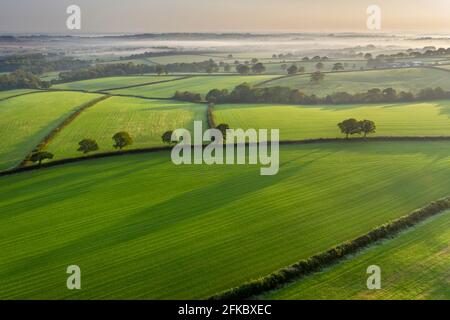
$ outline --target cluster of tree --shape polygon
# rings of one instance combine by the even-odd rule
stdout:
[[[45,54],[36,53],[38,54],[14,55],[0,58],[0,72],[12,72],[18,69],[21,69],[36,74],[40,74],[47,72],[62,70],[67,70],[86,67],[90,65],[90,62],[60,55],[53,53]]]
[[[445,99],[450,98],[450,92],[445,91],[440,88],[428,88],[420,90],[417,94],[403,91],[399,93],[393,88],[389,88],[382,90],[377,88],[371,89],[364,93],[358,93],[352,94],[345,92],[337,92],[326,96],[322,98],[315,95],[308,95],[297,89],[292,89],[288,87],[253,87],[247,82],[237,86],[230,92],[225,89],[212,89],[206,96],[206,101],[210,103],[240,103],[244,102],[255,103],[275,103],[298,104],[340,104],[363,103],[392,102],[402,102]]]
[[[45,81],[41,81],[40,78],[29,72],[20,69],[8,74],[0,75],[0,91],[4,90],[19,89],[23,88],[38,89],[40,88],[45,89],[50,87],[50,83]]]
[[[201,95],[202,94],[185,91],[184,92],[176,91],[173,97],[173,99],[182,101],[193,102],[201,102],[202,98]]]
[[[122,131],[124,132],[119,132],[115,134],[112,138],[114,142],[113,148],[121,150],[126,147],[133,144],[133,140],[129,133]],[[99,146],[97,142],[93,139],[86,138],[88,139],[84,139],[79,142],[79,148],[76,150],[83,153],[83,154],[87,154],[91,152],[94,152],[99,150]]]
[[[286,70],[289,75],[292,75],[300,73],[304,73],[305,71],[305,67],[303,66],[298,66],[294,64],[288,67],[286,66],[288,65],[284,64],[280,67],[284,70]]]
[[[236,72],[242,75],[247,75],[251,73],[258,74],[260,74],[266,71],[266,70],[265,66],[261,63],[255,63],[250,66],[245,64],[240,64],[236,66]]]
[[[344,121],[338,124],[338,126],[342,133],[346,135],[346,139],[348,139],[350,135],[359,134],[363,134],[365,138],[368,134],[375,133],[376,131],[376,126],[374,122],[370,120],[366,120],[358,121],[355,119],[351,118],[351,119],[344,120]]]

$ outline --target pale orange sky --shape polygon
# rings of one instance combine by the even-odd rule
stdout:
[[[405,31],[429,33],[436,32],[450,32],[450,0],[307,0],[126,0],[0,0],[0,32],[66,32],[65,23],[67,16],[65,10],[71,4],[78,4],[82,10],[82,32],[89,33],[124,32],[226,32],[249,31],[253,32],[312,31],[340,32],[347,31],[362,32],[366,31],[366,8],[373,3],[379,5],[382,10],[382,31]]]

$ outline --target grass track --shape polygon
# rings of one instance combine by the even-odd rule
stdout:
[[[87,94],[68,92],[62,93],[39,93],[17,97],[0,102],[0,135],[4,138],[0,147],[0,170],[4,170],[12,167],[20,163],[29,152],[54,128],[65,118],[83,104],[100,96],[95,94]]]
[[[152,101],[134,98],[116,97],[111,97],[84,112],[73,122],[58,134],[54,140],[48,145],[47,150],[53,153],[56,159],[79,156],[82,154],[76,151],[78,147],[78,142],[86,138],[95,139],[100,147],[99,152],[114,151],[112,136],[119,131],[128,131],[134,140],[134,144],[129,148],[142,148],[162,146],[161,136],[165,131],[180,128],[193,129],[193,122],[197,120],[202,121],[206,124],[206,105],[172,101]]]
[[[228,105],[215,105],[214,110],[215,123],[227,123],[233,128],[247,128],[263,129],[267,128],[280,129],[280,140],[293,140],[317,138],[330,138],[343,137],[337,125],[341,121],[348,118],[355,118],[359,120],[368,119],[375,121],[378,130],[374,136],[450,136],[450,100],[441,101],[395,104],[326,105],[322,106],[265,105],[244,104]]]
[[[281,147],[281,170],[277,176],[261,177],[257,166],[173,166],[167,152],[97,160],[1,178],[4,186],[0,198],[0,246],[3,250],[0,265],[0,298],[121,298],[132,299],[203,298],[258,277],[343,242],[448,194],[450,180],[443,178],[450,174],[450,143],[383,142],[363,144],[328,144]],[[65,288],[65,268],[71,264],[81,265],[83,277],[83,290],[74,293]]]
[[[450,253],[449,249],[450,237],[450,213],[447,212],[429,220],[391,240],[386,241],[363,251],[350,259],[316,274],[261,297],[263,299],[390,299],[446,299],[450,299],[450,271],[448,267],[450,263]],[[382,290],[368,290],[366,286],[367,275],[366,270],[369,265],[377,265],[381,268],[382,284]]]

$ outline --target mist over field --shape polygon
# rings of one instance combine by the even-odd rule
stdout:
[[[146,52],[193,51],[230,52],[254,52],[260,55],[264,53],[285,53],[306,54],[333,53],[339,57],[349,56],[360,50],[369,49],[378,53],[383,53],[409,49],[419,49],[429,46],[440,47],[450,45],[450,34],[435,34],[361,33],[299,33],[291,34],[277,33],[270,34],[228,33],[224,34],[208,33],[178,34],[170,34],[90,35],[75,36],[10,34],[0,37],[0,54],[8,54],[30,50],[38,52],[45,50],[56,51],[66,50],[67,54],[81,55],[86,54],[94,56],[121,56],[129,54],[138,54]]]

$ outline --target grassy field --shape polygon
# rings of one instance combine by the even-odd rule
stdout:
[[[181,128],[193,129],[193,121],[198,120],[204,121],[206,127],[206,105],[172,101],[153,101],[134,98],[112,97],[83,112],[76,120],[58,134],[56,138],[49,144],[47,149],[55,155],[55,159],[70,157],[81,156],[82,154],[76,151],[78,147],[78,142],[85,138],[95,139],[100,147],[99,152],[114,151],[112,137],[116,132],[127,131],[133,137],[134,143],[130,148],[143,148],[163,145],[161,137],[165,131]]]
[[[0,135],[4,138],[0,147],[0,170],[7,169],[21,162],[28,153],[55,127],[65,118],[83,104],[99,96],[94,94],[71,93],[66,92],[62,93],[40,93],[18,97],[0,102]]]
[[[277,176],[260,177],[259,166],[236,166],[172,165],[168,152],[100,159],[1,178],[0,209],[0,245],[2,252],[0,263],[0,299],[70,298],[74,299],[97,298],[151,299],[186,298],[202,298],[266,274],[362,234],[379,225],[403,215],[436,199],[448,195],[450,180],[443,178],[450,175],[450,142],[413,143],[373,142],[346,144],[340,143],[281,147],[281,170]],[[66,267],[74,263],[82,268],[82,291],[66,290]]]
[[[321,272],[261,297],[263,299],[333,299],[406,299],[428,299],[432,300],[439,299],[450,300],[450,254],[449,250],[450,236],[450,213],[446,212],[393,239],[368,249],[346,261]],[[366,286],[367,277],[366,270],[369,265],[378,265],[381,269],[381,290],[368,290]]]
[[[31,92],[33,92],[37,90],[27,89],[17,89],[15,90],[0,91],[0,100],[3,99],[26,93]]]
[[[56,89],[77,90],[97,91],[102,90],[111,89],[143,84],[169,80],[173,80],[179,78],[174,76],[165,76],[148,75],[144,76],[135,76],[113,77],[101,78],[67,83],[59,84],[52,87]]]
[[[377,128],[376,136],[450,136],[450,100],[433,102],[394,104],[380,105],[376,104],[362,105],[340,105],[310,106],[237,104],[239,105],[216,105],[214,109],[215,123],[227,123],[233,128],[249,128],[262,129],[267,128],[280,129],[280,140],[293,140],[315,138],[328,138],[343,137],[337,125],[341,121],[348,118],[355,118],[359,120],[368,119],[375,121]]]
[[[181,80],[171,82],[139,87],[120,90],[116,90],[112,93],[120,94],[135,95],[156,98],[169,98],[173,96],[176,91],[189,91],[205,95],[212,89],[216,88],[221,89],[232,89],[236,86],[245,82],[256,84],[272,78],[274,76],[263,75],[258,76],[199,76]]]
[[[335,92],[344,91],[351,93],[364,92],[369,89],[376,88],[384,89],[391,87],[399,91],[411,91],[416,92],[426,87],[440,87],[446,90],[450,90],[450,77],[448,71],[434,69],[422,68],[408,68],[404,69],[378,70],[348,72],[343,72],[326,74],[324,80],[318,84],[310,83],[310,75],[301,75],[275,80],[264,85],[267,86],[284,86],[293,88],[297,88],[306,93],[314,94],[321,96]]]
[[[296,61],[292,62],[286,61],[288,62],[279,62],[263,63],[266,68],[266,73],[271,74],[277,73],[282,74],[287,74],[287,71],[282,69],[281,66],[285,64],[289,67],[294,64],[299,67],[303,66],[305,68],[305,72],[313,72],[317,71],[316,66],[317,62],[309,61],[311,62]],[[355,70],[360,70],[361,67],[366,69],[367,65],[367,61],[363,60],[332,60],[328,61],[321,62],[325,65],[322,71],[332,71],[334,64],[339,62],[344,65],[344,69],[348,71]]]

